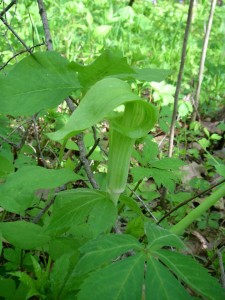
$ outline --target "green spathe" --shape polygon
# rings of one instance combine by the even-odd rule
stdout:
[[[131,90],[129,85],[125,82],[116,78],[106,78],[99,81],[90,88],[82,100],[78,108],[74,111],[66,125],[61,129],[54,133],[47,134],[53,140],[59,141],[71,137],[103,120],[108,117],[119,106],[126,103],[130,102],[139,101],[144,105],[148,104],[150,108],[151,106],[152,115],[155,116],[155,108],[150,104],[143,101],[139,96],[134,94]],[[148,131],[153,127],[156,118],[150,118]],[[111,115],[112,119],[115,115]],[[130,116],[131,120],[134,116]]]

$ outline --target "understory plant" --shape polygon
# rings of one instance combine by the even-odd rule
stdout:
[[[157,121],[157,110],[152,104],[133,93],[130,84],[136,81],[162,81],[167,73],[165,70],[137,69],[128,65],[125,58],[116,52],[107,50],[90,65],[84,66],[74,62],[70,62],[55,52],[33,54],[19,62],[6,76],[0,79],[1,98],[0,103],[2,116],[10,115],[11,117],[39,115],[41,119],[70,95],[81,95],[79,105],[60,129],[54,132],[48,132],[45,138],[61,145],[61,154],[74,137],[82,132],[88,134],[90,128],[102,121],[109,121],[109,152],[105,182],[105,188],[98,189],[88,188],[73,188],[72,183],[88,180],[84,174],[77,174],[61,159],[56,169],[51,169],[29,164],[15,167],[8,148],[6,138],[1,150],[1,162],[5,169],[1,176],[2,182],[0,186],[0,204],[3,210],[0,232],[3,245],[3,257],[6,262],[1,268],[0,295],[5,299],[29,299],[34,296],[40,299],[135,299],[200,299],[224,299],[224,291],[216,280],[193,258],[185,254],[187,250],[185,244],[179,236],[187,227],[193,221],[224,195],[225,185],[222,186],[174,227],[166,229],[156,225],[152,219],[147,218],[133,198],[124,193],[126,186],[132,152],[137,141],[147,136]],[[121,208],[132,213],[139,218],[142,235],[127,234],[118,226]],[[167,160],[168,169],[173,170],[173,160]],[[15,216],[13,221],[6,221],[11,213]],[[96,172],[92,175],[95,181],[97,177]]]

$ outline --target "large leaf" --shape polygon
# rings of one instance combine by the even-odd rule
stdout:
[[[47,232],[57,233],[64,232],[74,226],[84,223],[89,224],[93,232],[93,236],[97,235],[101,232],[103,232],[112,227],[115,221],[117,214],[116,208],[112,202],[109,198],[107,193],[99,191],[87,189],[77,189],[63,192],[58,195],[54,203],[52,216],[49,224],[46,229]]]
[[[116,78],[106,78],[99,81],[90,88],[82,100],[78,108],[74,111],[66,125],[61,129],[54,133],[48,134],[49,137],[54,140],[61,140],[65,138],[68,138],[88,128],[97,123],[112,113],[114,109],[123,104],[130,102],[141,102],[145,108],[149,110],[148,113],[148,129],[150,130],[153,126],[156,120],[156,114],[154,106],[149,103],[144,102],[138,95],[133,94],[128,84]]]
[[[148,222],[146,223],[145,224],[145,232],[147,236],[148,240],[148,248],[152,250],[161,248],[165,246],[170,246],[180,248],[184,248],[185,246],[183,242],[181,240],[177,235],[173,234],[169,231],[149,222]]]
[[[95,269],[105,263],[120,256],[122,254],[130,250],[141,250],[142,247],[138,240],[133,237],[125,234],[121,235],[109,234],[102,237],[102,236],[85,244],[84,246],[80,248],[80,252],[84,254],[79,261],[76,267],[75,272],[77,274],[81,274]]]
[[[119,55],[115,55],[115,51],[109,50],[105,50],[93,63],[87,66],[83,66],[77,63],[73,62],[71,62],[70,67],[74,70],[78,72],[79,72],[78,78],[84,88],[86,89],[97,82],[105,77],[112,75],[126,73],[135,73],[135,71],[127,64],[126,59],[127,58],[122,57]]]
[[[142,295],[142,288],[144,276],[144,255],[140,253],[136,255],[123,260],[112,264],[98,271],[91,274],[84,282],[81,287],[81,291],[78,295],[78,300],[98,300],[102,299],[113,300],[134,300],[141,299]]]
[[[67,169],[51,170],[36,166],[27,166],[19,169],[16,173],[10,174],[7,178],[6,182],[0,186],[0,192],[1,196],[0,201],[0,205],[5,209],[10,212],[19,213],[23,213],[32,203],[34,196],[34,192],[39,189],[52,189],[60,186],[68,182],[72,181],[76,181],[80,177],[78,175],[74,174],[72,170]]]
[[[172,274],[168,269],[155,259],[152,257],[150,257],[147,262],[147,269],[145,285],[145,289],[146,295],[145,300],[170,300],[179,299],[186,300],[191,299],[190,295],[186,291],[179,282]]]
[[[31,223],[30,223],[23,221],[17,221],[13,222],[6,222],[0,223],[0,231],[2,235],[7,241],[13,245],[23,249],[28,250],[34,249],[41,246],[45,244],[50,240],[50,236],[43,232],[43,228],[38,225]]]
[[[6,77],[0,79],[0,85],[1,95],[0,102],[1,112],[5,114],[9,114],[14,116],[23,115],[29,116],[35,114],[41,110],[51,108],[56,106],[60,103],[74,90],[80,87],[76,72],[69,67],[69,62],[59,54],[55,52],[39,52],[25,58],[16,65]]]
[[[192,289],[197,293],[207,299],[214,300],[221,300],[225,298],[225,292],[223,288],[219,284],[216,279],[209,275],[209,273],[202,266],[189,256],[185,256],[176,252],[174,252],[163,250],[158,250],[156,253],[160,260],[170,268],[175,274],[177,276],[183,281]]]

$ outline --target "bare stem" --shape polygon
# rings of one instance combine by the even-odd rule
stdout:
[[[174,106],[171,124],[170,129],[169,144],[168,157],[172,157],[173,148],[174,136],[176,119],[177,115],[178,101],[182,79],[184,66],[186,57],[186,51],[188,38],[191,25],[192,16],[193,12],[194,0],[190,0],[189,8],[184,37],[181,58],[180,67],[178,75],[177,83],[176,88],[174,99]]]
[[[49,25],[47,17],[47,15],[44,4],[42,0],[37,0],[38,5],[39,9],[39,13],[41,17],[43,25],[45,36],[46,45],[48,50],[51,51],[53,50],[53,46],[51,34]]]
[[[192,114],[192,118],[191,120],[192,122],[196,120],[197,113],[199,104],[199,102],[201,87],[203,79],[203,75],[205,62],[206,55],[208,44],[213,19],[215,7],[217,2],[217,0],[212,0],[211,3],[211,5],[209,17],[207,25],[206,32],[204,37],[204,41],[202,51],[200,65],[198,77],[198,81],[196,91],[194,102],[194,109]]]
[[[3,17],[8,10],[14,5],[17,3],[17,0],[15,0],[11,1],[11,3],[0,13],[0,17]]]

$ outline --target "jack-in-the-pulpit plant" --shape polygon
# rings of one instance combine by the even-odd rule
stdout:
[[[143,72],[128,65],[126,59],[107,50],[92,65],[84,66],[68,61],[55,52],[36,53],[19,62],[8,75],[0,79],[0,88],[1,92],[0,105],[2,114],[16,116],[31,116],[38,113],[47,114],[49,109],[55,107],[77,89],[81,89],[84,96],[64,127],[55,132],[47,134],[49,138],[65,145],[68,139],[104,120],[109,121],[109,152],[105,191],[88,188],[72,188],[59,192],[54,192],[56,188],[83,178],[65,165],[58,166],[59,170],[48,169],[34,165],[18,166],[18,170],[14,173],[14,167],[7,170],[4,180],[0,185],[0,204],[6,215],[11,213],[17,218],[9,222],[5,218],[0,224],[0,238],[7,247],[3,247],[4,260],[8,262],[1,268],[0,287],[0,298],[9,299],[29,299],[33,297],[40,299],[116,300],[127,299],[131,300],[192,299],[191,294],[204,299],[219,300],[224,299],[224,292],[217,281],[198,263],[189,256],[183,255],[180,251],[186,251],[183,241],[175,233],[180,233],[201,213],[222,196],[224,185],[208,200],[206,205],[201,204],[196,212],[170,231],[155,225],[152,220],[146,217],[134,199],[121,194],[125,189],[129,170],[131,154],[136,140],[147,135],[157,121],[157,110],[152,104],[133,93],[128,82],[135,79],[149,81],[154,80],[155,73],[163,81],[165,72],[147,69]],[[119,234],[114,233],[118,215],[118,199],[140,220],[141,235],[130,234],[123,232]],[[47,202],[38,197],[36,192],[41,189],[49,190]],[[50,208],[49,215],[45,210]]]
[[[88,91],[77,108],[71,116],[67,124],[57,132],[49,134],[49,138],[56,140],[66,139],[92,126],[103,119],[108,119],[110,126],[109,151],[107,182],[107,191],[116,205],[120,195],[124,190],[126,185],[128,174],[131,154],[135,140],[144,137],[153,127],[157,119],[157,113],[156,109],[152,104],[145,101],[133,93],[127,83],[119,79],[113,78],[105,78],[93,85]]]

